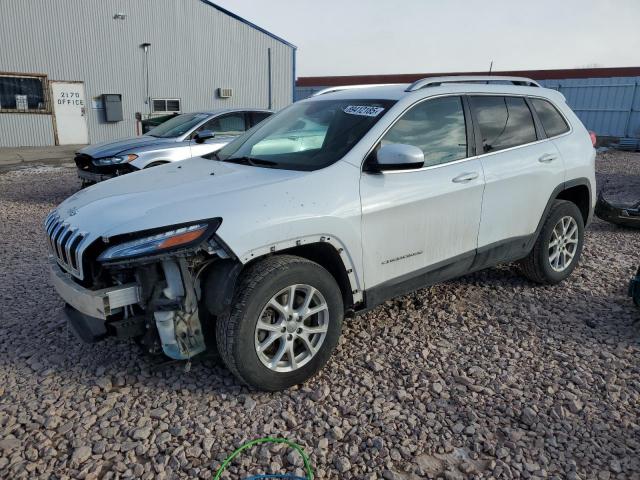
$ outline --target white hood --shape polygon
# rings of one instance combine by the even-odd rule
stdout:
[[[88,233],[94,238],[111,236],[217,217],[224,218],[227,207],[236,202],[243,201],[249,209],[253,201],[260,201],[260,190],[266,186],[304,176],[304,172],[265,168],[226,163],[197,157],[185,161],[173,163],[129,174],[100,183],[80,191],[65,200],[56,210],[62,220]]]

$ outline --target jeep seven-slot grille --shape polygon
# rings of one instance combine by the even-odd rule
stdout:
[[[71,227],[68,223],[60,221],[59,216],[56,212],[52,212],[45,221],[45,225],[50,251],[55,257],[59,265],[65,270],[81,280],[83,279],[83,272],[81,252],[79,248],[87,234],[78,230],[77,227]]]

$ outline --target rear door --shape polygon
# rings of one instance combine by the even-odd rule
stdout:
[[[564,166],[559,152],[551,140],[547,140],[541,127],[536,125],[529,103],[524,97],[510,96],[476,95],[468,98],[474,120],[486,183],[478,240],[479,250],[509,241],[523,240],[535,233],[549,199],[555,188],[564,181]]]
[[[425,100],[406,111],[382,138],[378,146],[390,143],[407,144],[421,148],[425,155],[425,166],[421,169],[376,173],[363,172],[361,177],[362,229],[363,257],[366,289],[381,286],[391,295],[407,290],[402,285],[427,283],[429,272],[463,261],[470,265],[475,254],[481,211],[484,180],[480,161],[473,157],[472,130],[461,96],[447,96]]]

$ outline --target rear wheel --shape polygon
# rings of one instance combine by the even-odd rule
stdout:
[[[225,364],[243,383],[256,388],[273,391],[287,388],[305,381],[314,374],[326,363],[337,344],[341,331],[344,309],[340,289],[331,274],[318,264],[302,258],[293,256],[276,256],[264,260],[250,267],[239,279],[231,313],[224,318],[219,318],[216,324],[216,334],[219,352]]]
[[[556,200],[550,209],[533,249],[527,257],[520,261],[521,271],[527,278],[537,283],[550,284],[556,284],[568,277],[577,265],[582,250],[584,233],[584,225],[581,213],[577,206],[571,202],[563,200]]]

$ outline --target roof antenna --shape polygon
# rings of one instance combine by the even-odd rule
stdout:
[[[488,75],[491,75],[492,71],[493,63],[493,59],[492,61],[491,59],[490,66],[489,70]]]

